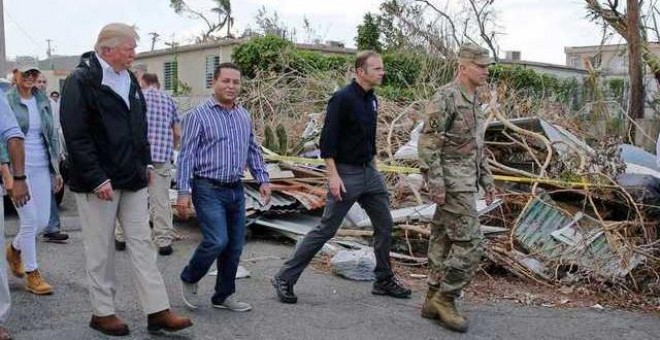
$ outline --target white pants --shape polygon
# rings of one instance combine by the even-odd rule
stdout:
[[[9,311],[11,304],[11,300],[10,293],[8,285],[7,277],[6,260],[5,256],[0,256],[0,326],[6,322]],[[4,245],[5,238],[4,227],[4,204],[0,203],[0,244]]]
[[[40,166],[38,167],[26,166],[25,172],[26,172],[28,188],[30,193],[30,200],[23,206],[17,208],[20,221],[20,229],[12,244],[14,248],[21,251],[21,257],[26,272],[31,272],[38,268],[36,252],[36,236],[47,227],[50,216],[50,209],[52,194],[52,184],[51,175],[48,166]]]
[[[86,269],[93,314],[97,316],[107,316],[115,313],[114,299],[115,295],[115,258],[114,239],[115,219],[120,222],[126,235],[127,249],[133,269],[132,276],[143,311],[147,314],[158,312],[169,308],[169,301],[164,282],[156,264],[156,250],[151,241],[150,229],[148,223],[147,188],[135,192],[123,190],[114,190],[112,201],[102,201],[93,193],[76,193],[75,197],[82,226],[83,243],[86,261]]]
[[[156,246],[159,247],[171,246],[174,237],[173,218],[171,205],[169,197],[169,190],[171,183],[171,175],[172,163],[154,163],[154,175],[148,187],[149,203],[149,211],[151,220],[153,227],[152,235]],[[117,222],[115,232],[115,239],[124,243],[125,239],[121,225]]]

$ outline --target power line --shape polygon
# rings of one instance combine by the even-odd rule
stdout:
[[[22,27],[11,15],[5,8],[5,13],[10,20],[33,44],[36,48],[41,48],[40,44],[25,30]]]

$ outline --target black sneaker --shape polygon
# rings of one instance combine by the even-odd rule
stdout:
[[[278,297],[280,301],[284,303],[295,304],[297,301],[297,297],[293,290],[293,285],[278,276],[274,276],[271,280],[271,282],[276,291]]]
[[[43,236],[43,241],[47,242],[60,243],[65,243],[69,239],[69,235],[65,233],[62,233],[58,231],[50,233],[44,233]]]
[[[173,247],[170,245],[167,246],[159,247],[159,254],[162,256],[167,256],[172,254],[173,252]]]
[[[398,281],[395,277],[391,277],[386,279],[374,282],[372,290],[372,294],[377,295],[385,295],[397,298],[409,298],[411,294],[411,290]]]
[[[115,250],[118,251],[122,251],[126,250],[126,242],[115,240],[114,242]]]

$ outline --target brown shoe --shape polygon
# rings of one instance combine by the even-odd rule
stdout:
[[[112,336],[125,336],[129,334],[129,329],[127,325],[119,318],[114,314],[102,317],[93,315],[89,324],[90,327],[104,334]]]
[[[151,333],[159,333],[163,330],[170,332],[178,331],[189,327],[193,325],[192,321],[187,317],[182,317],[175,314],[169,309],[167,309],[162,311],[148,315],[148,331]]]
[[[24,269],[21,258],[21,252],[15,249],[11,243],[10,243],[6,250],[6,256],[7,262],[12,273],[15,277],[22,278],[25,274]]]
[[[468,331],[468,322],[466,318],[460,314],[456,307],[455,298],[453,295],[448,294],[444,294],[437,292],[430,301],[431,306],[435,311],[441,323],[444,327],[454,331],[463,333]]]
[[[437,288],[435,287],[429,287],[424,301],[422,307],[421,312],[421,316],[424,318],[431,319],[435,319],[439,316],[438,315],[434,307],[431,302],[434,296],[437,292]]]
[[[7,329],[1,326],[0,327],[0,340],[11,340],[12,338],[10,334]]]
[[[53,293],[53,289],[51,285],[50,285],[44,280],[39,271],[35,269],[35,270],[31,272],[27,272],[26,285],[26,290],[36,295],[48,295]]]

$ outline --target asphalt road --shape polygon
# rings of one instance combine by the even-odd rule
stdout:
[[[483,305],[465,301],[464,309],[471,320],[471,329],[467,334],[461,335],[447,331],[433,321],[420,318],[419,311],[423,292],[415,292],[412,299],[400,300],[370,295],[370,284],[345,280],[332,275],[307,269],[296,288],[300,301],[295,306],[278,303],[269,281],[291,250],[291,245],[269,240],[249,240],[245,248],[242,265],[252,273],[251,277],[237,281],[238,297],[253,304],[254,309],[246,313],[237,313],[211,308],[210,301],[215,277],[208,276],[200,283],[200,295],[209,297],[208,304],[193,312],[186,310],[179,294],[178,275],[200,238],[194,223],[176,224],[184,239],[175,243],[175,253],[168,257],[159,257],[158,262],[167,286],[173,308],[192,317],[195,324],[192,328],[173,335],[151,337],[146,330],[146,318],[141,311],[131,279],[131,271],[126,253],[118,253],[118,274],[117,301],[118,314],[131,326],[131,339],[169,338],[181,339],[433,339],[657,339],[660,332],[660,319],[657,315],[641,314],[613,310],[575,309],[555,309],[540,307],[525,307],[509,304]],[[40,267],[44,276],[56,288],[52,296],[39,297],[26,292],[22,280],[9,277],[13,305],[7,326],[16,339],[108,339],[88,327],[91,310],[88,302],[80,228],[73,201],[68,193],[62,207],[64,228],[72,237],[67,245],[38,242]],[[15,235],[17,226],[16,217],[11,215],[6,217],[6,231],[9,240]]]

